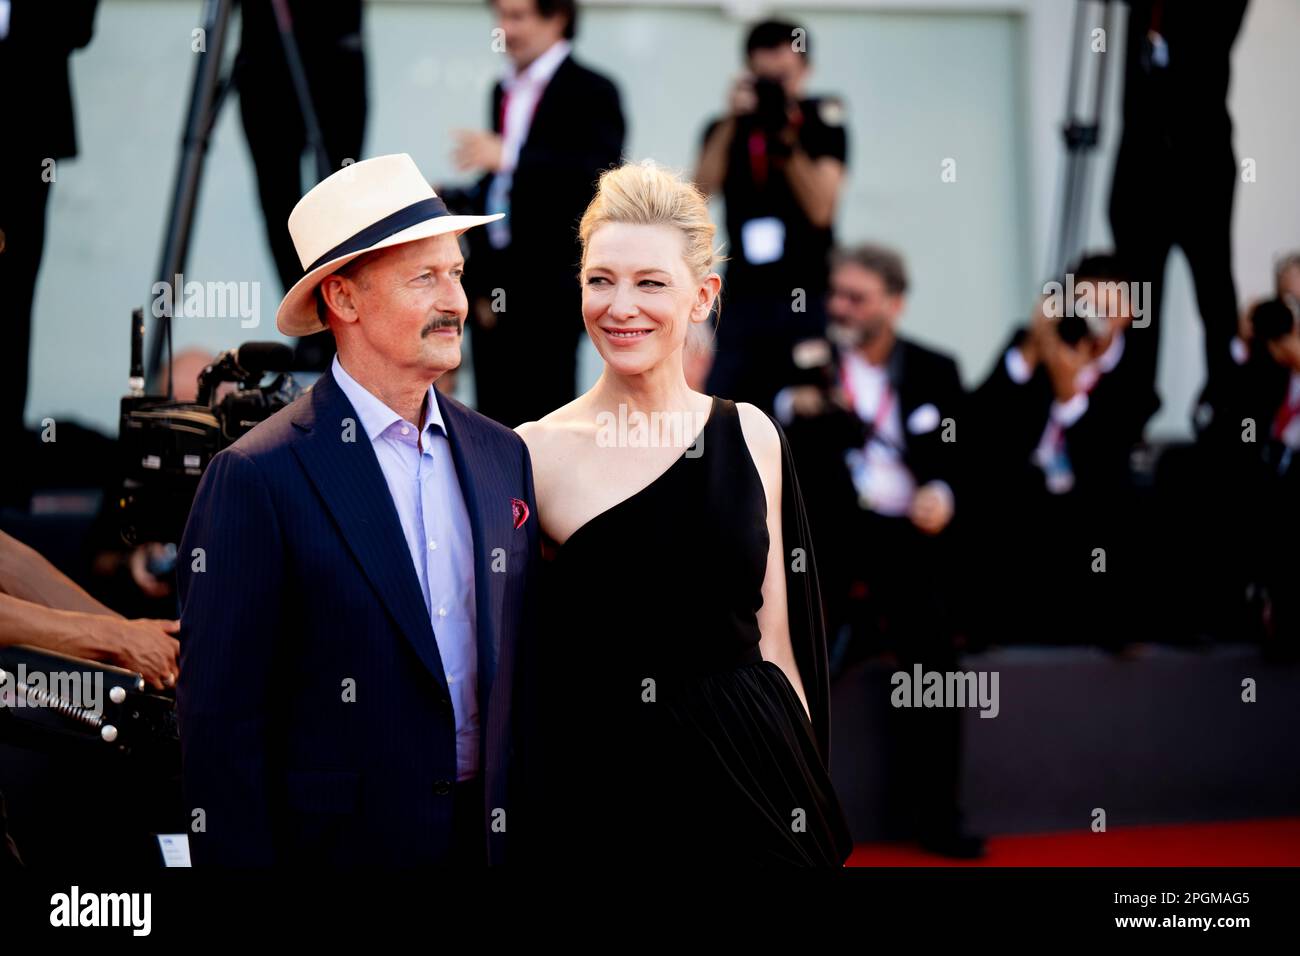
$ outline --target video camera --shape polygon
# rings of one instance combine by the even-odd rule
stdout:
[[[132,317],[132,357],[130,393],[121,399],[119,440],[124,478],[118,506],[122,539],[132,544],[148,541],[179,542],[202,474],[214,456],[303,392],[288,371],[294,356],[289,346],[274,342],[251,342],[224,352],[199,375],[196,401],[186,402],[144,394],[143,361],[143,311],[137,308]],[[233,382],[238,388],[218,398],[219,384]],[[268,384],[261,384],[267,373],[278,373]]]

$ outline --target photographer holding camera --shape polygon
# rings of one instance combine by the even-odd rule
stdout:
[[[1233,605],[1239,610],[1243,583],[1249,600],[1246,628],[1261,635],[1267,653],[1292,660],[1300,648],[1300,610],[1295,597],[1300,565],[1295,546],[1300,528],[1300,358],[1300,254],[1291,254],[1280,261],[1276,270],[1276,297],[1257,303],[1242,321],[1238,340],[1233,342],[1233,365],[1228,413],[1217,415],[1198,437],[1200,499],[1233,502],[1209,515],[1207,569],[1232,572]]]
[[[768,408],[776,391],[787,382],[788,365],[781,360],[795,341],[822,335],[825,319],[821,301],[826,289],[836,206],[844,178],[847,152],[843,102],[836,97],[807,97],[805,88],[810,69],[807,31],[791,23],[767,20],[754,26],[746,39],[746,70],[732,86],[727,115],[711,122],[705,131],[694,179],[707,194],[723,194],[730,251],[725,290],[727,321],[718,323],[715,358],[706,391]]]
[[[976,591],[985,598],[998,593],[1008,578],[1024,583],[1022,613],[989,623],[1000,640],[1009,629],[1031,628],[1020,637],[1038,642],[1048,633],[1062,634],[1067,642],[1096,643],[1095,628],[1106,616],[1137,563],[1129,532],[1132,516],[1130,455],[1160,402],[1129,342],[1132,319],[1128,268],[1114,255],[1093,255],[1081,260],[1063,285],[1077,291],[1074,301],[1044,294],[1029,328],[1018,331],[972,399],[972,455],[985,465],[976,472],[981,529],[971,539],[1000,550],[993,560],[978,564],[998,577]],[[1066,608],[1084,595],[1078,614]]]
[[[965,399],[957,366],[952,358],[896,334],[905,307],[908,280],[902,256],[882,246],[864,245],[835,255],[827,300],[828,338],[797,343],[792,357],[804,380],[780,390],[773,404],[790,440],[818,549],[828,630],[833,642],[831,667],[838,674],[851,659],[887,652],[896,656],[901,671],[958,669],[952,601],[956,574],[952,523],[960,480],[956,426]],[[981,839],[962,833],[959,810],[960,718],[957,710],[894,710],[895,728],[907,766],[903,775],[919,841],[924,848],[947,857],[972,858],[983,854]]]
[[[924,614],[938,606],[933,594],[911,594],[917,585],[932,576],[909,574],[914,565],[934,568],[954,514],[958,466],[954,428],[963,393],[957,366],[951,358],[898,335],[895,330],[905,308],[908,280],[902,258],[890,248],[865,245],[835,255],[826,307],[829,321],[828,338],[800,341],[793,351],[793,365],[803,369],[802,381],[782,389],[774,400],[776,415],[786,427],[809,498],[808,506],[821,550],[828,552],[825,593],[831,633],[860,624],[850,594],[871,591],[872,616],[881,616],[883,600],[895,606],[887,616]]]

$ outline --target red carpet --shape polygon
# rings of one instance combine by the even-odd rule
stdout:
[[[1300,817],[1236,822],[1186,824],[1114,828],[1105,833],[1079,832],[989,837],[985,859],[971,862],[951,860],[927,853],[910,844],[864,844],[857,847],[846,865],[851,866],[896,867],[952,866],[1037,867],[1229,866],[1300,866]]]

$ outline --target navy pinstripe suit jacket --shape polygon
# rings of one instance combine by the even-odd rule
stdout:
[[[453,711],[434,632],[383,473],[354,409],[328,372],[309,392],[214,457],[200,485],[181,544],[178,581],[182,609],[181,670],[177,691],[185,792],[194,864],[424,865],[445,861],[449,850],[456,755]],[[489,860],[503,862],[510,818],[513,676],[539,540],[530,461],[525,445],[514,433],[439,393],[438,398],[473,532],[481,741]],[[515,529],[511,498],[527,503],[528,520]]]

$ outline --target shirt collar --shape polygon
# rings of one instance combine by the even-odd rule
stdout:
[[[349,375],[342,365],[336,352],[332,365],[332,371],[336,381],[355,409],[363,429],[372,442],[395,424],[405,420],[400,415]],[[436,388],[430,384],[423,431],[428,432],[434,425],[446,435],[446,428],[437,399]]]
[[[856,349],[846,350],[847,360],[851,369],[858,374],[868,376],[885,377],[887,369],[886,365],[874,365]]]
[[[511,62],[508,66],[503,86],[508,89],[521,80],[542,85],[547,84],[563,61],[571,53],[571,43],[563,38],[550,47],[521,72]]]
[[[848,347],[842,348],[841,352],[849,357],[850,364],[856,365],[859,369],[882,373],[892,378],[897,376],[896,362],[901,361],[901,351],[899,339],[895,336],[894,341],[884,361],[877,365],[869,361],[859,348]]]

